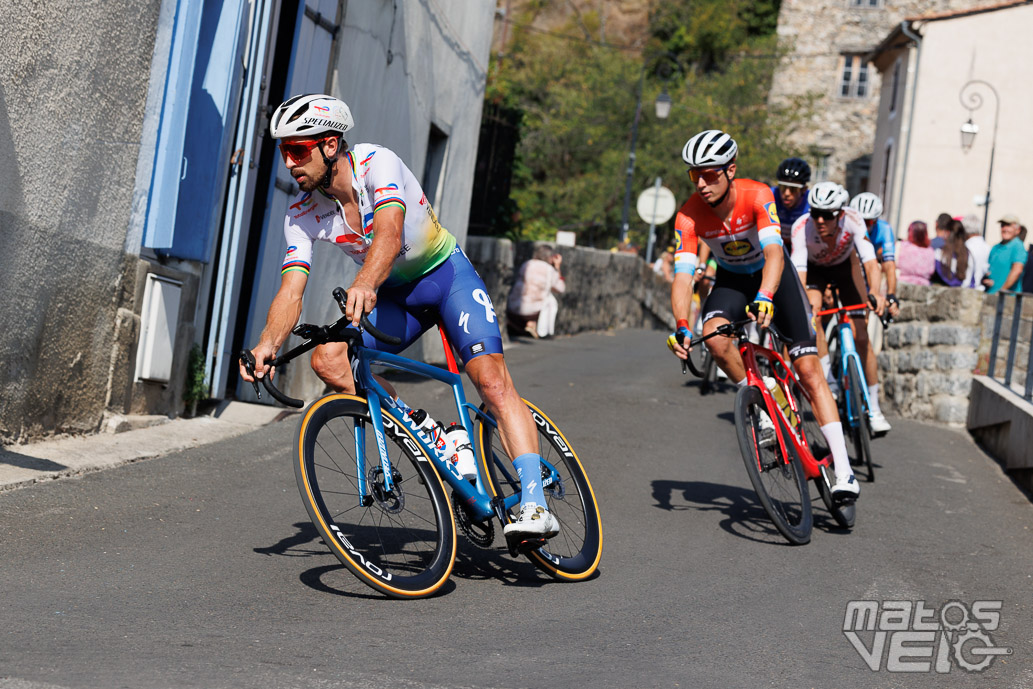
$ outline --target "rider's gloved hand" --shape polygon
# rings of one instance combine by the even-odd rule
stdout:
[[[886,302],[889,310],[889,315],[891,319],[896,317],[899,313],[899,301],[895,294],[887,294],[886,298]]]
[[[763,290],[759,290],[753,302],[746,309],[747,315],[756,320],[758,327],[766,327],[770,324],[774,314],[773,294]]]
[[[669,349],[681,358],[687,357],[687,350],[691,342],[692,333],[686,320],[679,320],[677,324],[677,328],[675,332],[669,335],[667,339],[667,345]],[[680,349],[682,353],[678,353]]]

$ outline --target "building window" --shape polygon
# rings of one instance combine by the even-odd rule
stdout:
[[[858,54],[844,54],[839,89],[839,96],[845,98],[867,98],[869,88],[869,67],[863,55]]]
[[[881,4],[881,0],[849,0],[849,6],[856,8],[878,8]]]
[[[893,140],[887,142],[884,151],[884,165],[880,182],[879,192],[883,202],[884,213],[884,217],[888,216],[892,200],[891,197],[892,169],[895,164]]]
[[[889,114],[891,115],[895,113],[897,108],[897,102],[901,64],[901,59],[899,58],[895,61],[893,72],[889,108]]]
[[[448,148],[448,135],[432,123],[430,129],[422,184],[424,192],[432,207],[440,213],[441,190],[443,189],[443,182]]]
[[[829,165],[830,153],[826,151],[814,150],[811,156],[815,162],[813,170],[812,181],[815,183],[829,181]]]

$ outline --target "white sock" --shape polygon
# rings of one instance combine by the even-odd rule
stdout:
[[[821,430],[829,446],[833,458],[834,470],[837,480],[848,477],[853,474],[847,453],[841,422],[835,422],[821,426]]]
[[[741,380],[736,382],[736,386],[742,388],[740,387],[745,387],[747,383],[747,378],[745,377]]]
[[[871,414],[876,415],[882,414],[879,402],[879,384],[868,385],[868,390]]]
[[[828,381],[830,374],[830,358],[828,354],[820,357],[820,362],[822,367],[823,373]]]

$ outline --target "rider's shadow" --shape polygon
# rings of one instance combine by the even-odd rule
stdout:
[[[690,510],[703,511],[717,511],[724,515],[720,527],[729,533],[744,539],[770,544],[788,545],[776,529],[752,490],[738,487],[699,481],[683,481],[653,480],[652,493],[657,508],[670,511]]]
[[[462,579],[479,580],[496,579],[508,585],[523,587],[538,587],[553,580],[543,574],[529,561],[521,556],[517,559],[511,558],[504,546],[494,546],[487,549],[476,546],[463,536],[458,534],[459,543],[452,575]]]
[[[297,530],[294,534],[285,537],[270,546],[253,548],[253,552],[264,555],[301,558],[316,557],[327,559],[332,564],[318,565],[300,573],[299,579],[305,585],[317,591],[342,596],[383,600],[387,597],[376,593],[360,582],[330,553],[317,530],[310,522],[298,522],[293,525]],[[442,592],[447,592],[452,585],[450,581],[442,588]]]

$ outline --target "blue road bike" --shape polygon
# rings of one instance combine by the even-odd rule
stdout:
[[[835,354],[836,379],[840,390],[838,406],[846,437],[851,446],[849,454],[855,464],[864,466],[868,483],[874,481],[874,470],[871,446],[872,432],[870,422],[870,399],[862,360],[857,350],[850,316],[851,312],[870,309],[870,304],[842,306],[837,289],[833,286],[834,307],[814,314],[817,319],[827,316],[835,317],[834,337],[829,340],[829,350]]]
[[[298,486],[310,518],[332,553],[363,583],[393,598],[418,598],[434,595],[449,579],[457,552],[457,526],[474,545],[491,549],[497,523],[504,525],[517,518],[522,484],[502,444],[495,418],[483,407],[468,403],[448,339],[441,331],[450,370],[364,347],[360,332],[344,317],[327,326],[299,325],[292,331],[306,341],[270,362],[276,368],[325,342],[348,342],[357,394],[333,393],[316,400],[302,415],[294,446],[294,465]],[[561,532],[547,542],[541,539],[507,543],[510,555],[525,554],[537,567],[558,580],[579,581],[595,573],[602,553],[601,519],[593,490],[578,456],[564,434],[542,410],[525,400],[537,427],[541,456],[541,477],[548,509],[560,522]],[[417,425],[373,375],[372,366],[393,369],[451,386],[456,416],[473,440],[479,473],[473,482],[464,478],[424,430]],[[301,408],[304,402],[285,396],[267,376],[260,379],[270,395],[285,405]],[[363,316],[362,327],[375,338],[391,345],[401,341],[376,329]],[[343,313],[347,294],[339,287],[332,292]],[[240,359],[254,370],[253,354],[244,350]]]

